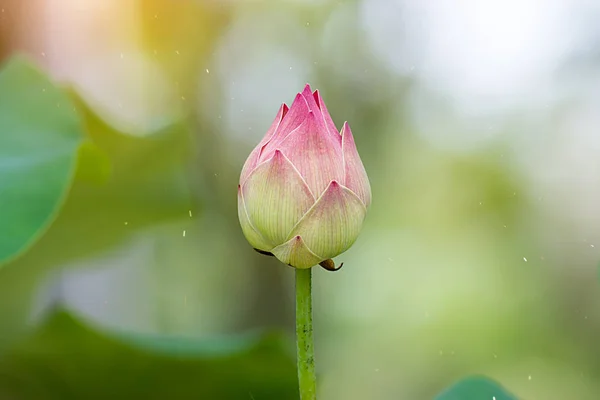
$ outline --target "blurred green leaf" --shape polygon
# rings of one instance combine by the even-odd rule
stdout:
[[[123,133],[113,128],[92,110],[74,91],[70,91],[71,99],[83,118],[85,130],[90,140],[78,149],[79,161],[75,180],[60,213],[50,228],[31,250],[15,262],[44,268],[58,267],[71,260],[89,256],[96,252],[120,243],[138,230],[169,220],[187,218],[191,208],[198,215],[193,205],[187,171],[187,163],[190,157],[190,139],[189,128],[185,122],[176,122],[166,127],[143,136]]]
[[[483,376],[473,376],[464,379],[456,383],[447,390],[435,398],[435,400],[513,400],[517,400],[517,398],[508,392],[501,386],[497,383]]]
[[[86,140],[74,143],[69,180],[51,218],[37,234],[35,242],[20,251],[19,257],[11,257],[0,271],[0,354],[26,329],[30,304],[34,299],[35,290],[49,272],[69,266],[86,266],[85,261],[104,251],[126,244],[128,239],[141,230],[164,223],[189,218],[190,210],[195,217],[200,213],[193,205],[189,179],[188,161],[191,155],[190,130],[187,121],[175,121],[152,132],[138,132],[126,133],[118,131],[91,109],[74,90],[67,89],[68,95],[63,95],[54,87],[55,95],[68,103],[74,119],[79,122]],[[27,204],[26,192],[18,193],[19,204],[11,204],[15,208],[8,221],[5,215],[9,209],[5,204],[11,197],[6,194],[3,166],[8,160],[20,162],[37,153],[24,149],[22,153],[9,152],[10,158],[6,158],[4,126],[4,119],[0,119],[0,228],[0,242],[12,243],[15,235],[9,230],[31,217],[33,207],[48,208],[48,200],[34,193],[35,201]],[[28,190],[43,187],[51,181],[46,167],[31,172]],[[42,115],[51,120],[57,119],[54,102],[50,111]],[[25,70],[43,81],[43,75],[32,67]],[[55,148],[51,139],[39,143],[44,149]],[[17,60],[9,64],[9,71],[27,62]],[[14,73],[3,81],[19,81],[19,75]],[[5,104],[4,89],[0,98],[0,103]],[[35,121],[38,114],[32,113],[28,117]],[[32,93],[37,105],[39,95]],[[57,115],[61,116],[61,108],[57,108]]]
[[[15,399],[106,399],[110,398],[153,399],[235,399],[276,400],[297,399],[296,376],[294,362],[283,337],[277,334],[256,334],[203,342],[193,340],[104,332],[84,323],[67,312],[59,310],[35,334],[26,339],[0,360],[0,397]]]
[[[69,97],[57,87],[39,70],[24,57],[16,57],[9,60],[0,71],[0,266],[22,253],[35,242],[51,224],[65,199],[75,173],[79,146],[84,138],[83,123]]]

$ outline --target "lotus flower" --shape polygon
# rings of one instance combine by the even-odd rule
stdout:
[[[303,269],[318,265],[334,265],[330,259],[348,250],[358,237],[371,199],[371,191],[369,181],[355,144],[349,125],[345,122],[340,134],[317,90],[313,92],[307,84],[302,93],[297,94],[290,108],[283,104],[265,136],[250,154],[243,167],[238,188],[238,215],[244,235],[250,244],[259,252],[275,256],[282,262],[296,268]]]

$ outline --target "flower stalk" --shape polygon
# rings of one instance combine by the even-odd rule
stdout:
[[[316,380],[314,354],[314,346],[312,316],[312,289],[311,274],[312,268],[307,269],[295,269],[295,275],[296,297],[296,324],[297,346],[297,360],[300,400],[316,400]]]

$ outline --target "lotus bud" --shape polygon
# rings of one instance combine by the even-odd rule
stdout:
[[[238,214],[243,233],[250,244],[260,253],[273,255],[282,262],[296,268],[305,269],[319,264],[328,269],[334,268],[330,259],[348,250],[357,239],[371,200],[371,190],[369,181],[355,144],[349,125],[344,123],[342,130],[338,131],[318,91],[313,92],[308,84],[303,92],[296,95],[291,107],[281,106],[273,123],[263,138],[250,154],[242,169],[238,189]]]

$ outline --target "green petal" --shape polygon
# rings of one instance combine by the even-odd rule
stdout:
[[[323,259],[314,254],[305,244],[301,236],[296,236],[287,242],[274,248],[271,252],[282,262],[296,268],[303,269],[309,268],[316,265],[323,260]]]
[[[262,235],[256,231],[256,230],[252,225],[248,217],[242,193],[240,186],[238,184],[238,215],[239,219],[242,229],[243,233],[247,240],[253,248],[261,250],[270,252],[273,246],[266,242]]]
[[[361,200],[351,191],[335,181],[331,181],[325,192],[291,232],[290,237],[300,235],[310,250],[324,259],[332,258],[346,251],[356,240],[360,232],[367,211]]]
[[[272,158],[257,167],[250,175],[242,187],[242,193],[249,219],[252,225],[263,237],[266,241],[274,246],[281,244],[287,241],[290,232],[295,225],[310,208],[315,201],[307,185],[292,164],[280,151],[276,150]]]

